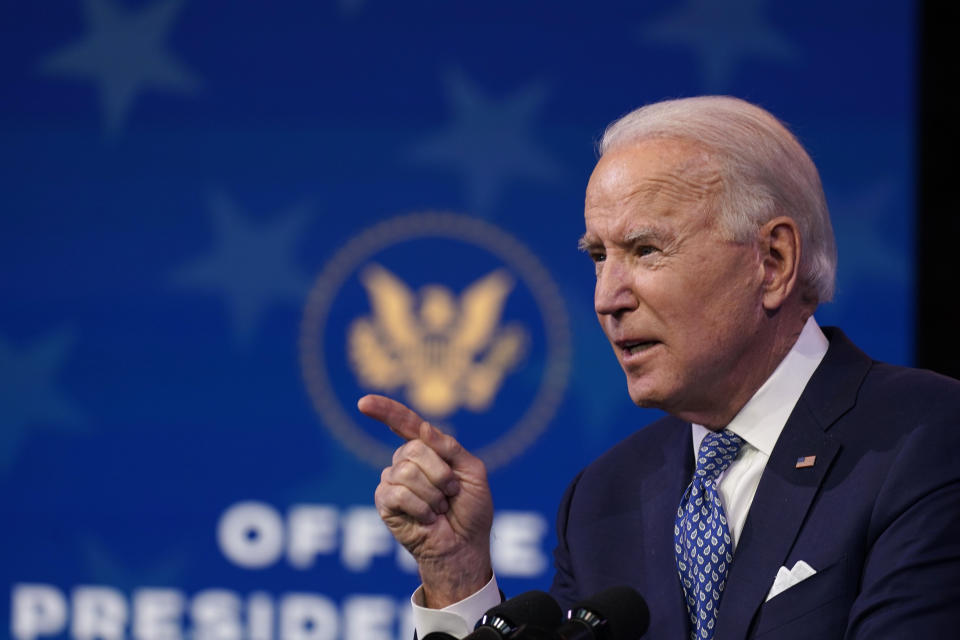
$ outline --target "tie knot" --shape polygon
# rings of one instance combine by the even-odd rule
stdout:
[[[696,467],[696,474],[710,480],[716,479],[730,464],[736,457],[743,443],[742,438],[730,431],[723,430],[719,432],[712,432],[705,436],[699,448]]]

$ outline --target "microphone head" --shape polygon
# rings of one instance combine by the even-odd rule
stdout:
[[[567,616],[572,619],[580,619],[595,628],[597,638],[605,640],[635,640],[644,634],[649,626],[650,618],[649,610],[644,600],[636,590],[628,586],[617,586],[606,589],[572,606]]]
[[[526,592],[514,597],[487,611],[476,627],[486,626],[495,628],[504,636],[523,625],[545,629],[552,629],[558,626],[562,619],[562,611],[554,599],[545,592],[536,590]]]

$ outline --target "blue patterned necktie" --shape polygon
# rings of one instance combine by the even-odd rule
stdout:
[[[694,477],[687,489],[678,508],[674,532],[676,559],[692,627],[690,636],[692,640],[711,640],[714,635],[718,605],[725,586],[729,566],[733,558],[731,539],[725,513],[718,494],[717,479],[736,457],[743,442],[737,434],[725,430],[709,433],[703,440],[699,449]]]

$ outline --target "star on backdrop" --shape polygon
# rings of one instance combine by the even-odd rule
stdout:
[[[546,88],[539,84],[531,85],[500,101],[489,98],[460,71],[452,71],[445,76],[445,90],[454,113],[450,123],[412,149],[409,158],[419,164],[454,169],[462,175],[467,191],[467,204],[471,213],[490,217],[496,201],[508,183],[516,179],[528,179],[548,183],[560,176],[560,166],[532,138],[532,129],[547,95]]]
[[[73,344],[73,337],[69,331],[61,330],[38,339],[28,346],[18,349],[0,336],[0,405],[3,409],[3,427],[0,439],[0,470],[6,470],[13,461],[28,431],[40,427],[54,427],[60,429],[75,430],[83,421],[81,413],[58,387],[57,380]]]
[[[358,14],[363,8],[366,0],[339,0],[339,4],[342,14],[352,17]]]
[[[912,257],[901,250],[903,239],[889,232],[890,222],[894,222],[899,212],[895,212],[891,204],[905,200],[902,196],[902,185],[894,179],[880,181],[852,192],[829,197],[840,258],[838,268],[838,293],[835,303],[842,307],[845,303],[846,297],[839,291],[841,287],[852,289],[865,282],[884,283],[908,290],[913,270]]]
[[[181,0],[167,0],[151,3],[141,9],[131,10],[122,7],[110,0],[84,0],[83,9],[89,32],[85,37],[47,56],[40,64],[41,71],[50,74],[91,80],[98,85],[105,129],[109,135],[116,135],[124,126],[135,99],[146,90],[188,93],[196,90],[200,85],[199,79],[165,48],[164,44],[181,5]]]
[[[251,340],[263,315],[274,305],[284,303],[301,305],[310,282],[295,263],[296,246],[309,219],[310,206],[300,205],[270,216],[268,222],[256,223],[246,218],[225,194],[216,193],[211,196],[209,205],[214,227],[214,246],[209,254],[175,270],[171,280],[179,287],[203,291],[222,296],[227,307],[235,338],[238,342],[247,343]]]
[[[731,78],[746,57],[789,63],[800,58],[800,51],[762,16],[765,0],[733,0],[721,3],[710,0],[689,0],[683,6],[641,28],[640,35],[645,42],[672,46],[679,45],[692,49],[700,67],[704,86],[709,91],[729,90]]]

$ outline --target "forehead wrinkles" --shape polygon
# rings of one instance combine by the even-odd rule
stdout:
[[[633,190],[627,195],[626,199],[635,200],[642,204],[649,205],[661,198],[678,203],[701,203],[709,200],[721,190],[723,181],[721,172],[705,156],[697,155],[686,155],[672,166],[662,171],[640,179]]]
[[[669,207],[670,203],[687,204],[703,202],[718,194],[723,186],[723,174],[717,161],[707,150],[685,141],[671,140],[642,141],[638,146],[613,152],[601,159],[587,189],[586,206],[603,209],[634,205],[649,207],[661,199]]]

